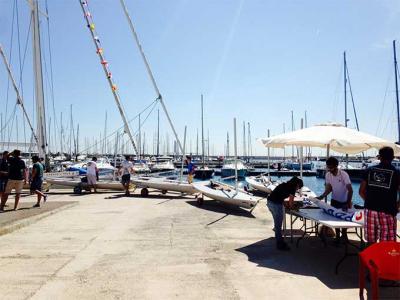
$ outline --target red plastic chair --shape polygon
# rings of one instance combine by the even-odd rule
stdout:
[[[359,294],[361,299],[363,299],[363,291],[365,287],[365,269],[367,268],[369,271],[371,281],[372,299],[378,299],[378,279],[395,280],[400,280],[400,243],[396,242],[382,242],[371,245],[359,254]]]

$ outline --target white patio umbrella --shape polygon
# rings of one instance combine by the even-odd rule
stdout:
[[[327,148],[328,153],[330,149],[340,153],[353,154],[362,152],[372,148],[378,149],[384,146],[389,146],[393,148],[396,156],[400,154],[400,146],[394,143],[378,137],[352,129],[342,126],[344,125],[333,123],[327,123],[313,126],[303,129],[274,136],[267,138],[261,138],[257,140],[267,147],[282,148],[285,146],[291,145],[298,146]]]

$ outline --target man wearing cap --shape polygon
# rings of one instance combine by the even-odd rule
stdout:
[[[359,190],[360,196],[364,199],[365,217],[364,230],[366,239],[368,243],[374,243],[378,241],[396,241],[396,229],[397,225],[396,216],[399,207],[398,194],[400,190],[400,173],[392,164],[394,157],[394,150],[390,147],[384,147],[379,150],[379,156],[380,163],[367,169],[363,177]]]

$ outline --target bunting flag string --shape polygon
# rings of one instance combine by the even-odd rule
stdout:
[[[118,108],[121,116],[124,122],[125,131],[128,135],[130,139],[134,149],[137,155],[139,153],[136,146],[135,142],[130,130],[127,119],[118,94],[118,88],[116,84],[113,79],[112,74],[109,68],[109,64],[104,55],[104,49],[101,44],[99,37],[96,31],[96,27],[93,18],[92,14],[89,10],[88,4],[88,0],[78,0],[81,6],[86,23],[96,48],[96,54],[99,56],[100,62],[105,73],[106,78],[109,84]]]

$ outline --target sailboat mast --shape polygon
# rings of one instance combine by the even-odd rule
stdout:
[[[227,149],[226,156],[229,157],[230,155],[230,149],[229,136],[229,132],[227,132]]]
[[[120,0],[121,5],[124,11],[125,15],[127,19],[132,33],[143,60],[154,89],[165,113],[168,121],[170,125],[181,152],[184,153],[183,148],[176,131],[168,112],[165,104],[161,94],[159,90],[154,77],[150,68],[150,66],[145,55],[134,27],[130,16],[126,6],[124,0]]]
[[[138,151],[139,149],[138,156],[139,161],[141,158],[141,151],[142,153],[141,148],[142,148],[141,145],[141,114],[139,114],[138,118],[139,122],[138,127],[139,125],[138,140]]]
[[[245,121],[243,121],[243,158],[247,157],[246,156],[246,134]]]
[[[344,64],[344,96],[345,114],[345,127],[347,127],[348,123],[347,107],[347,73],[346,75],[347,68],[346,53],[345,50],[343,54]],[[348,168],[348,160],[349,162],[348,154],[346,154],[346,168]]]
[[[111,73],[108,68],[108,64],[103,55],[103,50],[100,46],[100,42],[99,38],[95,34],[95,26],[93,22],[93,18],[87,8],[87,2],[79,0],[80,5],[86,21],[87,27],[88,27],[98,55],[112,92],[113,96],[122,119],[124,124],[124,130],[128,135],[133,147],[137,155],[138,152],[137,147],[130,129],[129,124],[127,119],[119,97],[117,91],[117,87],[112,78]]]
[[[249,157],[251,154],[251,137],[250,126],[250,122],[248,122],[248,148],[247,153]]]
[[[237,163],[237,141],[236,124],[236,118],[234,118],[234,147],[235,165],[235,190],[239,189],[238,188],[238,180]]]
[[[39,148],[40,143],[37,134],[36,134],[26,110],[25,105],[24,107],[24,102],[20,93],[17,85],[13,75],[9,64],[3,50],[2,46],[0,44],[0,53],[3,59],[3,61],[6,67],[8,74],[13,86],[16,93],[17,99],[17,104],[19,104],[20,105],[26,120],[27,120],[29,126],[32,133],[32,135],[38,147]],[[4,129],[2,125],[1,130],[2,128],[3,141],[2,139],[3,144],[3,148],[4,148],[5,136]],[[6,120],[4,120],[4,124],[5,122],[6,124]],[[3,123],[3,118],[1,122],[2,123]],[[4,125],[5,128],[5,124]]]
[[[107,110],[105,113],[105,120],[104,133],[103,150],[103,154],[107,153],[106,144],[107,146],[107,138],[106,140],[107,134]]]
[[[77,126],[76,139],[76,146],[75,155],[78,156],[79,152],[79,122]]]
[[[45,113],[43,82],[42,62],[41,57],[40,29],[39,26],[39,13],[38,0],[30,0],[32,11],[33,28],[32,26],[33,34],[32,42],[33,44],[33,63],[35,79],[35,95],[36,103],[37,125],[37,131],[39,154],[40,157],[44,158],[46,164],[46,168],[49,169],[49,162],[47,158],[46,122]]]
[[[159,122],[160,124],[159,119],[159,110],[158,108],[157,127],[157,143],[156,147],[157,153],[156,153],[158,158],[159,155],[159,148],[160,144],[159,139]]]
[[[344,67],[344,97],[345,115],[345,126],[346,128],[348,123],[347,108],[347,77],[346,73],[347,67],[346,56],[346,52],[343,53]]]
[[[60,119],[61,117],[60,126],[60,152],[62,157],[63,154],[63,140],[64,142],[63,135],[63,123],[62,112],[59,114],[61,114]]]
[[[203,94],[201,94],[201,119],[202,141],[202,160],[203,170],[205,166],[205,161],[204,156],[205,152],[204,139],[204,124],[203,107]]]
[[[293,111],[291,111],[291,117],[292,129],[292,133],[294,130],[294,118]],[[292,159],[294,159],[294,147],[292,144]]]
[[[400,144],[400,113],[399,102],[398,83],[398,68],[397,63],[396,46],[396,42],[394,39],[393,44],[394,62],[395,79],[396,95],[397,114],[398,128],[398,144]]]

